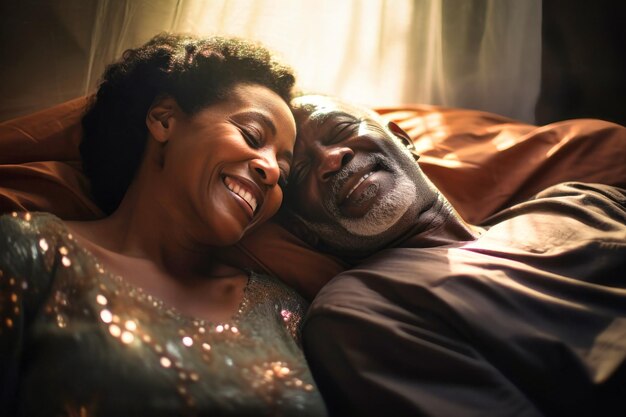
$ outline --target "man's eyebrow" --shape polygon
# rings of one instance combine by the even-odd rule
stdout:
[[[326,123],[329,119],[342,117],[354,120],[357,123],[360,119],[352,114],[342,111],[330,111],[332,112],[323,113],[321,112],[317,114],[313,113],[311,119],[315,121],[318,127]]]
[[[276,135],[277,131],[276,127],[272,120],[268,116],[263,113],[256,111],[245,111],[236,114],[232,117],[236,119],[245,118],[249,118],[254,120],[263,124],[268,128],[269,128],[273,135]]]

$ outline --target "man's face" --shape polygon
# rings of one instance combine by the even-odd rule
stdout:
[[[296,121],[298,125],[298,135],[294,151],[294,159],[285,199],[286,206],[307,229],[307,236],[303,236],[302,231],[294,230],[299,235],[320,248],[339,254],[355,255],[366,254],[383,247],[399,237],[415,224],[418,215],[432,198],[430,184],[424,176],[411,155],[387,126],[382,124],[378,116],[366,109],[352,106],[329,97],[319,96],[303,96],[294,101]],[[317,238],[318,242],[312,242],[311,233]]]

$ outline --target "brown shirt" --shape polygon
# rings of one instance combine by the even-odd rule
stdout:
[[[624,415],[623,399],[626,395],[626,190],[593,184],[569,183],[549,188],[531,200],[499,213],[488,221],[487,231],[475,241],[434,248],[390,248],[331,280],[313,302],[304,327],[304,348],[316,379],[333,415],[354,416],[403,416],[538,416],[595,416]]]

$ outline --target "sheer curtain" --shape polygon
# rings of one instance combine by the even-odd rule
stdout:
[[[540,85],[541,27],[541,0],[360,0],[347,1],[325,0],[308,1],[280,0],[65,0],[45,3],[33,0],[0,4],[0,53],[14,61],[11,65],[0,65],[0,118],[5,119],[51,105],[93,91],[106,64],[119,56],[125,49],[142,43],[161,30],[242,36],[260,41],[275,51],[296,69],[299,87],[305,91],[332,94],[371,106],[423,103],[481,109],[532,122]]]

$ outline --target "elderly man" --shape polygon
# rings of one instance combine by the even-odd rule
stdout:
[[[415,163],[413,156],[401,142],[411,142],[397,126],[384,123],[372,112],[325,96],[303,96],[295,101],[298,136],[286,200],[285,226],[319,249],[352,260],[356,266],[336,277],[322,289],[312,304],[303,332],[304,348],[316,378],[333,414],[339,416],[470,416],[576,416],[624,415],[626,384],[626,190],[596,184],[568,183],[549,188],[534,198],[495,215],[481,229],[465,223]]]

